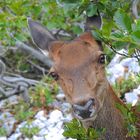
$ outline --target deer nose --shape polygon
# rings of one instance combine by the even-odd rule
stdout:
[[[91,118],[93,115],[95,111],[94,107],[93,107],[95,104],[95,100],[94,99],[90,99],[83,105],[74,104],[72,107],[73,107],[74,115],[78,117],[80,119],[84,119]]]

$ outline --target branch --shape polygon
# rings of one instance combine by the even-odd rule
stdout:
[[[140,0],[133,0],[132,7],[132,12],[136,19],[139,19],[140,17],[138,14],[138,6],[137,8],[139,1]]]
[[[122,56],[127,57],[136,58],[138,62],[139,60],[140,62],[140,49],[135,49],[133,54],[131,55],[130,55],[126,52],[125,51],[122,53],[118,52],[111,44],[112,43],[108,42],[104,41],[105,45],[109,46],[109,47],[113,52]],[[128,45],[129,45],[129,44],[128,43]]]
[[[40,83],[39,81],[34,80],[25,78],[19,75],[11,74],[9,75],[11,76],[4,75],[6,74],[5,69],[6,71],[6,67],[4,63],[0,60],[0,91],[1,97],[0,95],[0,100],[2,100],[9,97],[14,95],[21,94],[23,97],[24,101],[29,102],[30,102],[30,98],[28,93],[28,89],[29,87],[34,86]],[[45,86],[49,86],[45,83],[41,83]]]
[[[42,72],[43,75],[45,75],[45,73],[49,72],[44,68],[36,64],[29,60],[27,60],[27,62],[37,69]]]
[[[52,66],[52,62],[48,57],[36,50],[31,47],[30,47],[27,45],[19,41],[17,41],[16,44],[16,46],[20,49],[25,51],[33,56],[37,59],[39,60],[47,66],[50,67]]]

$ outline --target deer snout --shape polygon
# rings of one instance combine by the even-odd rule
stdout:
[[[78,105],[80,104],[75,104],[72,106],[73,108],[74,115],[79,119],[87,119],[93,117],[95,110],[94,105],[95,107],[95,100],[93,99],[89,99],[87,102],[81,105],[82,104]]]

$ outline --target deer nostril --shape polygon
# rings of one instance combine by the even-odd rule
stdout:
[[[91,117],[91,113],[92,115],[94,111],[93,107],[95,104],[95,100],[93,99],[89,99],[84,105],[80,105],[76,104],[73,105],[73,109],[75,114],[83,118],[83,119]]]

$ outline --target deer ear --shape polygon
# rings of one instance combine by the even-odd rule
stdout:
[[[102,19],[99,13],[97,14],[99,15],[96,15],[89,17],[86,18],[85,29],[85,31],[89,31],[97,29],[101,29],[102,25]]]
[[[39,23],[31,20],[32,19],[28,19],[28,24],[29,28],[32,38],[33,41],[39,48],[43,50],[47,50],[48,52],[49,48],[50,43],[51,43],[56,40],[54,36],[44,27]]]

